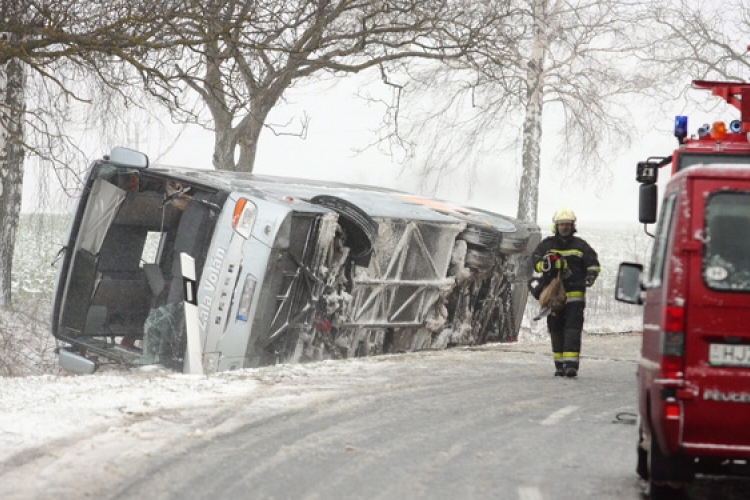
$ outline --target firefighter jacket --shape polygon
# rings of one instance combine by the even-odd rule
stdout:
[[[542,240],[533,253],[532,257],[535,271],[550,275],[557,271],[553,260],[544,257],[552,253],[554,258],[562,260],[562,276],[567,298],[570,303],[575,296],[583,300],[587,284],[591,285],[601,271],[597,253],[586,241],[574,235],[564,239],[556,234]],[[551,266],[545,265],[545,261],[552,262]],[[544,267],[552,267],[548,270]]]

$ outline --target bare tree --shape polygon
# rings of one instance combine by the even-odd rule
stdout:
[[[13,253],[21,206],[23,171],[23,149],[18,138],[23,137],[24,121],[24,101],[25,79],[24,70],[19,61],[12,60],[5,63],[0,80],[0,94],[3,98],[0,104],[0,119],[3,123],[3,128],[0,132],[0,272],[0,306],[9,305],[11,300],[11,274]]]
[[[465,11],[470,2],[451,0],[291,0],[283,2],[272,0],[211,0],[195,3],[192,17],[184,17],[176,28],[183,39],[208,41],[199,48],[191,47],[172,60],[162,59],[161,66],[169,78],[151,80],[151,90],[161,97],[180,121],[199,124],[215,132],[213,164],[218,169],[249,172],[253,170],[259,138],[264,127],[277,134],[304,134],[305,123],[295,130],[266,123],[269,113],[288,89],[302,80],[324,75],[340,75],[359,72],[372,67],[380,67],[385,80],[389,63],[410,58],[454,59],[463,53],[468,42],[487,27],[479,16],[468,16]],[[181,93],[182,88],[193,90],[200,98],[200,107],[191,106],[192,93]],[[170,71],[169,64],[176,64],[177,72]]]
[[[30,154],[66,173],[77,146],[63,131],[69,102],[93,102],[92,96],[77,85],[93,74],[112,94],[137,105],[130,93],[146,88],[185,123],[196,123],[215,130],[214,164],[217,168],[252,171],[259,137],[271,109],[282,99],[284,92],[298,81],[323,74],[336,76],[378,66],[387,80],[387,64],[413,57],[441,59],[460,57],[466,44],[486,27],[483,19],[463,11],[473,3],[460,0],[249,0],[171,0],[156,2],[121,0],[0,0],[0,65],[19,68],[19,78],[5,80],[0,95],[6,97],[0,118],[0,144],[3,148],[3,179],[8,179],[1,216],[3,255],[13,255],[12,235],[17,226],[24,158]],[[0,305],[10,305],[10,258],[4,258],[0,272]],[[33,109],[28,106],[28,82],[32,82],[46,102],[37,102]],[[289,133],[281,128],[272,128],[277,133]],[[492,2],[478,2],[483,7]],[[7,102],[13,95],[17,102]]]
[[[522,220],[537,221],[544,111],[552,107],[563,116],[559,125],[564,147],[556,154],[555,165],[569,169],[572,178],[585,180],[602,174],[602,167],[617,148],[627,145],[628,136],[622,122],[629,116],[625,106],[618,107],[624,95],[639,93],[653,85],[653,78],[636,67],[634,56],[640,42],[632,37],[643,7],[638,0],[515,0],[511,7],[501,6],[511,15],[494,18],[497,24],[492,36],[486,36],[477,42],[466,58],[450,61],[411,81],[411,95],[420,95],[431,88],[450,89],[449,99],[442,90],[444,105],[406,127],[405,137],[411,141],[432,128],[432,138],[426,147],[430,152],[421,159],[423,173],[441,175],[453,165],[465,169],[482,153],[497,151],[499,143],[509,140],[509,130],[518,131],[511,139],[520,143],[522,168],[517,215]],[[444,119],[448,112],[460,117],[460,123]],[[617,140],[609,140],[615,131]]]
[[[641,55],[643,62],[664,76],[665,81],[673,83],[669,90],[685,90],[692,79],[716,79],[730,81],[747,81],[750,76],[750,59],[748,55],[750,27],[750,12],[743,0],[731,0],[715,4],[705,4],[687,0],[662,0],[651,5],[647,11],[643,21],[649,28],[640,32],[644,49]]]
[[[123,0],[0,0],[0,150],[1,186],[0,209],[0,306],[9,306],[11,302],[11,287],[12,259],[21,206],[23,174],[26,157],[32,155],[51,166],[65,171],[78,150],[76,144],[65,133],[66,111],[71,102],[91,102],[80,83],[84,77],[92,76],[102,79],[105,75],[101,69],[121,66],[126,63],[145,71],[141,64],[143,54],[186,42],[167,38],[173,30],[167,29],[179,12],[182,1],[138,2]],[[127,96],[128,88],[118,85],[125,80],[107,79],[105,87],[123,97]],[[118,73],[112,70],[105,73],[108,78]]]

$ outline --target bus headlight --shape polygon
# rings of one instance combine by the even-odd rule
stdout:
[[[245,198],[240,198],[236,203],[232,220],[232,225],[234,230],[245,239],[249,238],[252,232],[255,222],[257,214],[257,206]]]

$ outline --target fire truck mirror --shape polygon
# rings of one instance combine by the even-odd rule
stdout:
[[[644,161],[638,162],[637,169],[637,174],[636,179],[639,183],[644,184],[656,184],[658,177],[658,169],[659,165],[651,161]]]
[[[641,283],[641,278],[643,266],[637,263],[623,262],[619,268],[616,282],[615,295],[616,300],[632,304],[642,304],[641,293],[642,288]]]
[[[639,186],[639,221],[644,224],[651,224],[656,222],[657,218],[658,188],[656,184],[643,184]]]

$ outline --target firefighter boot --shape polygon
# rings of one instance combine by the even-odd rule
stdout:
[[[562,362],[555,361],[555,371],[554,376],[557,377],[561,377],[565,376],[565,372],[564,367]]]
[[[577,376],[578,367],[578,363],[568,362],[569,363],[564,363],[564,375],[569,378],[573,378]]]

